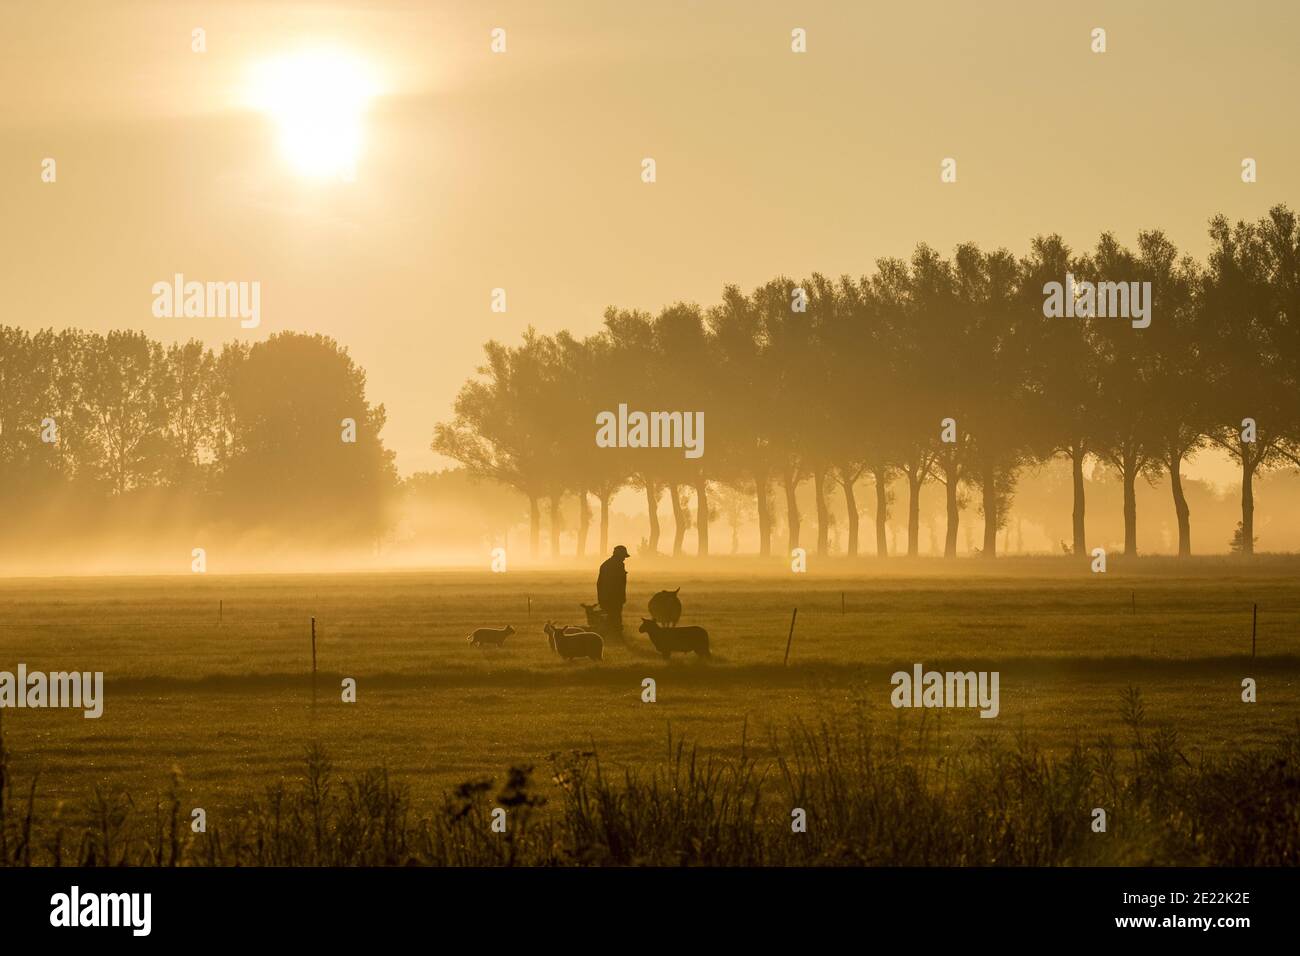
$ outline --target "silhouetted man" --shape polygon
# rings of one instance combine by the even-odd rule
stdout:
[[[606,618],[605,631],[607,637],[622,636],[622,610],[626,600],[626,586],[627,572],[623,564],[630,554],[624,546],[619,545],[614,548],[611,556],[600,565],[597,585],[597,602],[604,613]]]

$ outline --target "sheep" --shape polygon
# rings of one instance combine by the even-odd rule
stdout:
[[[553,634],[565,633],[570,634],[587,632],[589,629],[585,627],[577,625],[558,625],[553,622],[548,620],[544,625],[543,632],[549,636]]]
[[[502,628],[478,628],[469,634],[467,641],[476,647],[487,645],[501,647],[507,637],[515,633],[513,626],[508,625]]]
[[[680,618],[683,609],[678,594],[680,587],[672,591],[665,590],[658,592],[650,599],[648,608],[652,618],[662,626],[675,627]]]
[[[573,634],[586,632],[590,629],[581,626],[573,625],[555,625],[553,622],[547,621],[544,626],[543,631],[548,635],[548,643],[551,639],[552,633],[558,633]]]
[[[604,628],[606,621],[606,613],[596,604],[580,604],[586,614],[588,628],[592,630],[599,631]]]
[[[562,659],[587,658],[598,661],[603,660],[603,637],[594,631],[577,630],[571,627],[557,627],[548,621],[544,628],[548,640],[548,644]]]
[[[694,652],[697,656],[706,658],[710,656],[708,634],[705,629],[697,626],[679,627],[661,627],[653,619],[643,619],[638,633],[646,633],[654,646],[665,660],[669,660],[673,652],[685,653]]]

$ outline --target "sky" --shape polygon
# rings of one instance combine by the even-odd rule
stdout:
[[[1140,228],[1161,228],[1185,251],[1202,258],[1211,215],[1256,219],[1275,203],[1300,201],[1300,136],[1291,101],[1300,85],[1300,6],[1292,2],[889,3],[691,2],[352,3],[0,0],[0,323],[36,328],[138,329],[166,342],[197,337],[211,344],[293,330],[333,335],[367,371],[370,397],[389,411],[385,438],[403,474],[448,464],[428,449],[431,436],[491,338],[514,342],[523,330],[595,332],[608,305],[654,311],[679,300],[715,303],[725,283],[749,289],[777,275],[866,274],[879,256],[906,256],[921,240],[945,252],[966,239],[1023,254],[1034,234],[1057,232],[1079,250],[1108,230],[1131,244]],[[306,176],[286,150],[284,118],[268,107],[267,74],[307,56],[340,69],[314,79],[350,103],[352,78],[367,92],[355,110],[356,161],[348,178]],[[261,325],[245,330],[236,318],[155,318],[152,285],[178,273],[195,280],[260,282]],[[1208,456],[1189,471],[1225,483],[1232,469]],[[940,162],[957,159],[957,183],[940,183]],[[1241,182],[1242,158],[1257,160],[1258,182]],[[807,53],[791,53],[792,29],[806,30]],[[506,289],[507,312],[491,311],[492,289]],[[1090,50],[1095,27],[1106,29],[1106,53]],[[641,182],[643,158],[656,160],[656,182]],[[505,29],[505,53],[491,52],[493,29]],[[44,159],[56,160],[56,181],[42,181]],[[203,29],[205,51],[194,52],[194,30]]]

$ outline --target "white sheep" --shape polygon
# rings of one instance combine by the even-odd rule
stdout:
[[[578,629],[572,626],[558,627],[548,621],[544,627],[550,648],[566,661],[576,658],[587,658],[598,661],[603,660],[603,638],[597,632]]]

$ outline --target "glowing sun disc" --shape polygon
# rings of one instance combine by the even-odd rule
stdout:
[[[321,48],[293,52],[263,62],[252,71],[248,98],[251,106],[270,115],[276,121],[280,152],[288,164],[301,175],[313,179],[352,179],[363,147],[364,113],[379,89],[371,71],[364,62],[341,51]]]

